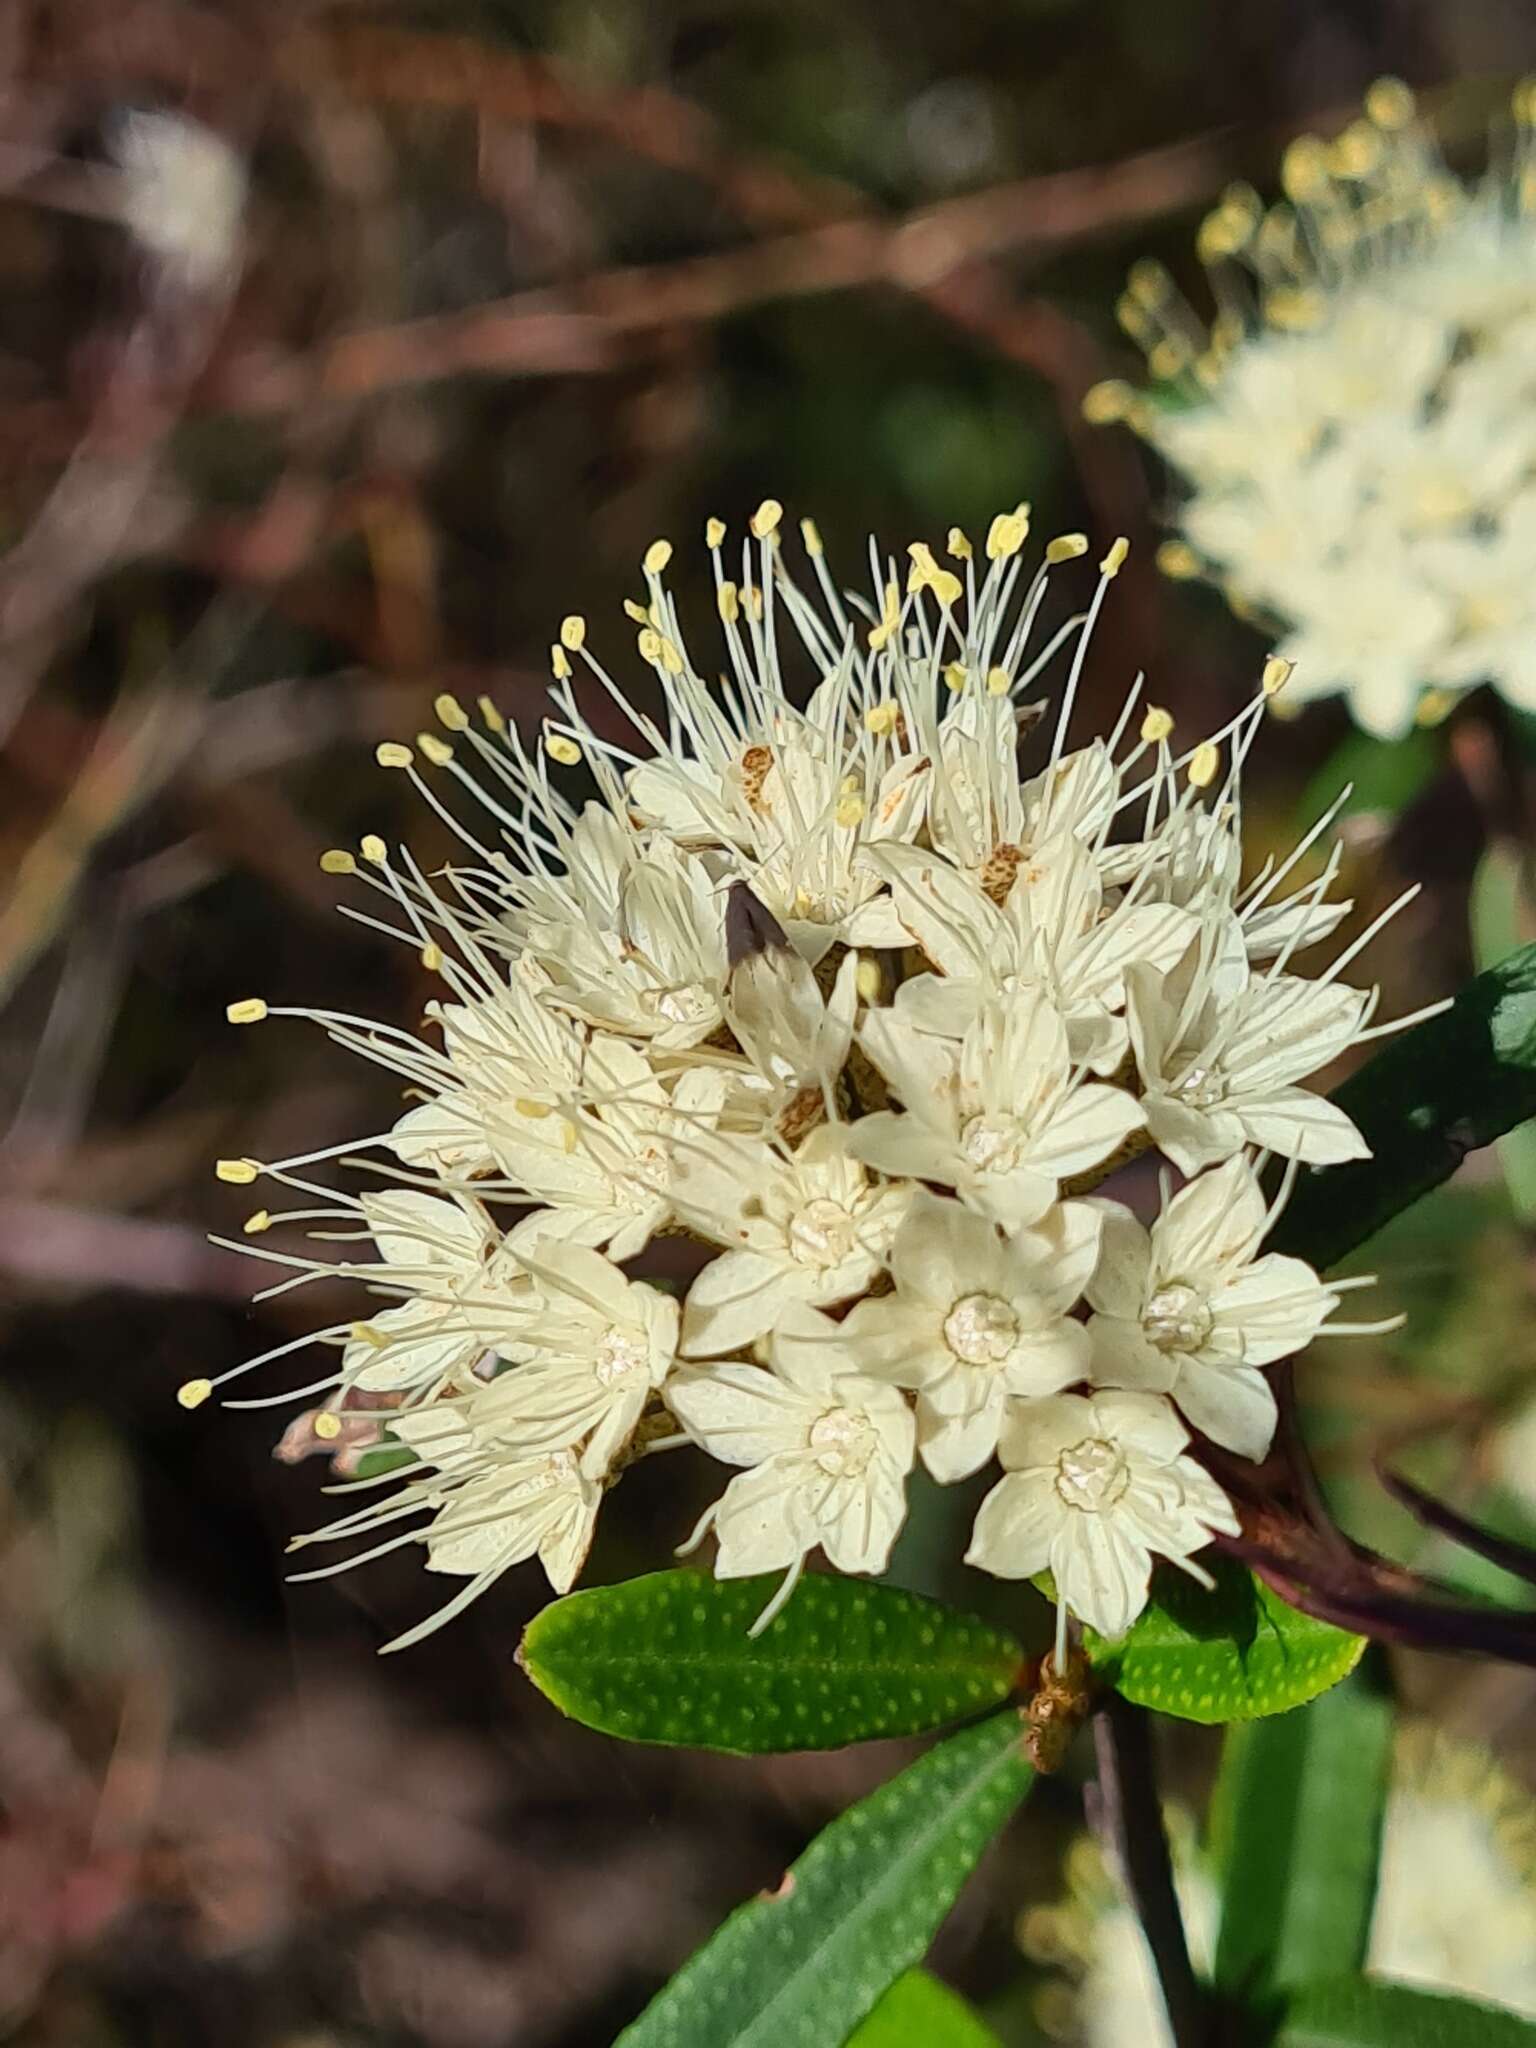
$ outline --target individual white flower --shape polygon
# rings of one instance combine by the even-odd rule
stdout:
[[[1365,115],[1331,143],[1303,135],[1287,149],[1281,173],[1286,203],[1267,212],[1248,188],[1232,187],[1202,226],[1197,245],[1222,310],[1208,335],[1156,264],[1137,264],[1119,309],[1159,388],[1144,395],[1113,383],[1089,394],[1090,418],[1125,418],[1162,453],[1186,487],[1178,538],[1163,553],[1172,573],[1210,576],[1245,614],[1257,612],[1282,631],[1281,651],[1296,663],[1295,700],[1343,692],[1359,725],[1389,739],[1412,724],[1427,686],[1462,690],[1486,680],[1527,706],[1533,695],[1525,603],[1515,602],[1503,633],[1479,616],[1508,522],[1524,531],[1536,496],[1536,413],[1530,403],[1531,336],[1536,335],[1536,189],[1529,145],[1536,99],[1528,83],[1515,92],[1516,145],[1470,182],[1453,175],[1403,84],[1383,79],[1366,96]]]
[[[1103,1223],[1098,1265],[1086,1288],[1092,1356],[1089,1376],[1095,1385],[1170,1394],[1189,1423],[1222,1446],[1254,1461],[1267,1455],[1277,1419],[1275,1396],[1260,1368],[1293,1354],[1310,1342],[1339,1300],[1301,1259],[1257,1250],[1272,1216],[1252,1166],[1236,1157],[1191,1181],[1167,1202],[1149,1230],[1118,1202],[1095,1202]]]
[[[1055,1199],[1061,1181],[1104,1164],[1143,1122],[1141,1109],[1125,1090],[1075,1077],[1065,1026],[1043,989],[1026,986],[1010,997],[989,1000],[972,1016],[965,991],[956,1002],[956,1038],[940,1037],[933,1028],[944,1012],[946,983],[921,975],[901,986],[891,1007],[868,1013],[859,1040],[902,1103],[904,1112],[880,1111],[852,1125],[846,1142],[855,1156],[891,1175],[926,1180],[954,1188],[966,1203],[1012,1231],[1038,1220]]]
[[[830,1124],[812,1132],[796,1153],[786,1154],[765,1143],[721,1134],[680,1149],[674,1195],[677,1212],[693,1229],[728,1247],[693,1281],[684,1308],[681,1351],[687,1358],[718,1356],[741,1348],[769,1330],[787,1302],[833,1305],[863,1292],[880,1269],[910,1196],[907,1187],[879,1183],[845,1151],[842,1131]]]
[[[475,1438],[509,1451],[580,1450],[582,1470],[600,1479],[630,1439],[653,1391],[661,1386],[674,1361],[680,1313],[675,1299],[644,1282],[630,1281],[611,1261],[584,1247],[546,1239],[522,1255],[538,1292],[535,1299],[489,1324],[498,1355],[510,1363],[475,1399],[468,1417]]]
[[[432,1519],[326,1568],[293,1575],[299,1580],[329,1577],[406,1545],[423,1545],[429,1570],[466,1578],[470,1582],[434,1615],[385,1646],[389,1651],[408,1648],[460,1613],[510,1568],[537,1555],[555,1592],[567,1592],[582,1569],[592,1537],[602,1492],[570,1451],[562,1450],[535,1456],[505,1455],[478,1439],[468,1419],[485,1391],[465,1402],[441,1403],[390,1417],[391,1429],[419,1459],[399,1490],[292,1542],[290,1548],[363,1536],[427,1509]]]
[[[725,1097],[723,1077],[707,1069],[685,1070],[670,1088],[655,1073],[643,1052],[619,1038],[593,1038],[584,1051],[579,1090],[557,1111],[535,1100],[515,1100],[498,1107],[490,1130],[496,1162],[508,1180],[526,1199],[548,1205],[517,1227],[510,1240],[518,1247],[555,1235],[607,1250],[618,1261],[634,1256],[671,1217],[678,1160],[712,1128]]]
[[[836,1088],[848,1059],[858,1001],[859,955],[846,952],[824,997],[816,972],[788,944],[785,934],[744,884],[733,885],[731,918],[741,928],[724,998],[725,1015],[743,1059],[721,1067],[731,1087],[721,1123],[738,1120],[758,1135],[775,1134],[793,1146],[836,1107]]]
[[[893,908],[903,927],[943,976],[913,983],[913,1004],[921,993],[931,1005],[932,1030],[957,1035],[966,1013],[979,1010],[989,997],[1015,998],[1023,988],[1044,990],[1066,1027],[1070,1056],[1100,1075],[1114,1071],[1126,1050],[1126,1026],[1117,1012],[1124,1006],[1124,969],[1132,962],[1170,968],[1198,928],[1191,913],[1175,904],[1127,897],[1108,905],[1099,857],[1072,832],[1054,830],[998,876],[997,898],[931,850],[895,846],[869,860],[889,879]]]
[[[1369,1155],[1367,1146],[1349,1117],[1333,1103],[1297,1084],[1359,1040],[1372,1003],[1368,994],[1343,984],[1240,969],[1238,985],[1231,985],[1231,953],[1203,940],[1194,942],[1170,975],[1134,965],[1127,970],[1127,1018],[1142,1084],[1142,1106],[1152,1139],[1183,1173],[1192,1175],[1251,1144],[1290,1158],[1322,1166]]]
[[[695,1530],[692,1543],[713,1527],[717,1540],[716,1575],[725,1579],[784,1569],[786,1580],[752,1631],[765,1628],[791,1593],[808,1552],[819,1544],[837,1570],[853,1573],[882,1572],[906,1513],[905,1486],[914,1456],[915,1427],[911,1410],[895,1387],[854,1370],[837,1325],[814,1309],[794,1304],[786,1310],[768,1350],[772,1370],[733,1361],[679,1371],[667,1384],[667,1402],[695,1443],[725,1463],[750,1468],[732,1481]]]
[[[1082,1202],[1059,1205],[1036,1227],[1004,1239],[991,1222],[954,1202],[918,1192],[890,1250],[890,1268],[895,1292],[858,1303],[842,1324],[847,1350],[864,1370],[916,1390],[919,1442],[925,1466],[941,1481],[957,1480],[979,1469],[994,1453],[1009,1397],[1049,1395],[1087,1376],[1090,1352],[1086,1329],[1068,1314],[1082,1294],[1097,1259],[1100,1221],[1097,1211]]]
[[[1239,1525],[1231,1504],[1211,1476],[1184,1451],[1189,1438],[1169,1402],[1159,1395],[1116,1391],[1016,1403],[1009,1408],[998,1450],[1005,1475],[985,1498],[978,1513],[966,1561],[1002,1578],[1029,1578],[1047,1569],[1054,1575],[1058,1601],[1058,1646],[1068,1611],[1109,1639],[1124,1635],[1146,1604],[1153,1558],[1165,1558],[1205,1585],[1212,1581],[1192,1559],[1218,1533],[1237,1534]]]
[[[522,1263],[505,1250],[501,1234],[483,1209],[468,1199],[453,1202],[405,1188],[360,1196],[360,1208],[379,1253],[379,1266],[359,1268],[375,1291],[405,1296],[398,1306],[381,1310],[360,1325],[342,1355],[344,1385],[370,1393],[392,1392],[423,1399],[451,1386],[463,1386],[488,1349],[479,1327],[485,1304],[494,1301],[509,1309],[526,1307],[534,1291]]]

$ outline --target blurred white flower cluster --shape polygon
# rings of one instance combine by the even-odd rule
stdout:
[[[1373,1976],[1490,2001],[1536,2018],[1536,1803],[1485,1749],[1448,1736],[1427,1722],[1410,1722],[1399,1735],[1386,1805],[1368,1961]],[[1020,1942],[1034,1959],[1059,1974],[1043,1989],[1039,2019],[1049,2036],[1091,2048],[1171,2048],[1172,2040],[1147,1945],[1134,1912],[1093,1837],[1083,1836],[1067,1852],[1065,1898],[1027,1911],[1019,1925]],[[1196,1967],[1208,1972],[1217,1944],[1221,1901],[1210,1858],[1182,1811],[1168,1815],[1178,1897]]]
[[[1267,209],[1249,187],[1232,187],[1202,225],[1197,244],[1219,311],[1208,330],[1155,262],[1136,266],[1120,305],[1121,321],[1147,355],[1152,387],[1100,384],[1085,405],[1092,420],[1124,419],[1163,455],[1185,489],[1177,529],[1159,557],[1170,573],[1216,581],[1236,608],[1282,629],[1281,653],[1297,665],[1291,702],[1344,692],[1356,722],[1373,735],[1395,737],[1475,684],[1492,682],[1519,708],[1536,710],[1536,333],[1536,83],[1516,92],[1510,136],[1475,183],[1454,176],[1400,81],[1380,80],[1367,95],[1364,116],[1331,142],[1305,135],[1290,145],[1281,168],[1286,201]]]
[[[1266,1454],[1277,1414],[1264,1368],[1308,1343],[1339,1303],[1306,1264],[1262,1249],[1298,1164],[1348,1161],[1366,1150],[1349,1118],[1303,1083],[1373,1028],[1374,997],[1340,978],[1380,918],[1313,979],[1295,964],[1342,921],[1324,818],[1287,858],[1241,877],[1241,770],[1287,665],[1273,660],[1251,704],[1211,738],[1179,748],[1168,713],[1131,695],[1111,734],[1068,746],[1092,624],[1126,553],[1111,547],[1086,612],[1033,646],[1049,573],[1087,551],[1082,535],[1055,538],[1031,568],[1026,507],[998,517],[979,549],[952,530],[946,567],[921,543],[901,567],[874,554],[872,598],[839,589],[808,521],[797,582],[776,501],[762,504],[730,574],[719,521],[707,527],[724,655],[691,652],[656,542],[644,556],[645,598],[628,605],[646,681],[616,682],[570,616],[553,649],[555,710],[532,745],[482,699],[478,718],[441,696],[441,733],[379,748],[464,848],[435,876],[373,836],[323,863],[372,890],[380,927],[415,949],[442,987],[419,1034],[341,1014],[236,1002],[232,1022],[297,1015],[406,1081],[412,1105],[387,1132],[297,1159],[221,1161],[221,1178],[294,1190],[301,1206],[250,1217],[244,1248],[286,1270],[283,1289],[340,1272],[384,1303],[368,1320],[324,1329],[328,1429],[348,1403],[394,1402],[389,1428],[417,1457],[402,1485],[317,1533],[425,1545],[428,1568],[467,1580],[426,1631],[534,1553],[559,1591],[579,1575],[604,1493],[636,1458],[692,1443],[736,1472],[695,1533],[713,1530],[720,1576],[784,1573],[766,1623],[816,1547],[845,1573],[885,1568],[916,1459],[941,1483],[1001,1467],[976,1519],[968,1560],[1008,1579],[1052,1571],[1066,1612],[1115,1637],[1141,1612],[1154,1558],[1204,1577],[1195,1555],[1238,1522],[1190,1432],[1251,1460]],[[1154,1223],[1089,1190],[1154,1146],[1169,1163]],[[670,1292],[633,1270],[659,1238],[693,1277]],[[355,1196],[306,1177],[340,1158],[378,1182]],[[270,1248],[269,1230],[312,1225],[326,1255]],[[1068,674],[1049,714],[1028,693],[1058,656]],[[1268,1154],[1287,1163],[1272,1201],[1258,1178]]]

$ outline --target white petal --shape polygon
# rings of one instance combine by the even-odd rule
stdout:
[[[964,1561],[1004,1579],[1027,1579],[1043,1569],[1049,1561],[1051,1542],[1064,1511],[1049,1480],[1032,1475],[1008,1474],[995,1485],[981,1503]]]
[[[1244,1098],[1233,1105],[1250,1140],[1283,1156],[1318,1166],[1370,1157],[1370,1149],[1349,1117],[1331,1101],[1299,1088],[1278,1089],[1266,1098]]]
[[[1173,1397],[1189,1423],[1213,1441],[1236,1454],[1257,1461],[1268,1453],[1278,1418],[1275,1397],[1269,1381],[1253,1367],[1211,1365],[1196,1359],[1187,1359],[1180,1373]]]
[[[815,1279],[809,1269],[796,1270],[788,1261],[749,1251],[724,1252],[705,1267],[690,1287],[683,1312],[680,1353],[689,1358],[719,1356],[742,1348],[769,1330],[785,1301],[803,1290],[800,1283]]]
[[[1127,1207],[1103,1198],[1092,1203],[1102,1217],[1097,1266],[1085,1290],[1090,1306],[1106,1315],[1123,1318],[1139,1317],[1146,1295],[1151,1249],[1148,1233]]]
[[[1106,1638],[1114,1639],[1124,1635],[1146,1604],[1152,1562],[1131,1531],[1118,1525],[1112,1510],[1101,1514],[1074,1513],[1058,1530],[1049,1553],[1059,1596],[1076,1616]]]
[[[784,1451],[803,1449],[811,1425],[824,1404],[789,1387],[771,1373],[750,1365],[729,1362],[705,1369],[681,1368],[666,1381],[664,1398],[689,1435],[706,1453],[729,1464],[756,1466]]]
[[[1087,1325],[1091,1349],[1090,1379],[1095,1387],[1170,1392],[1178,1377],[1178,1363],[1147,1341],[1138,1319],[1096,1314]]]

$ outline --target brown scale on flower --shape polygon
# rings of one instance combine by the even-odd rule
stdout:
[[[1085,1655],[1075,1647],[1067,1650],[1064,1673],[1057,1676],[1052,1652],[1041,1658],[1035,1688],[1023,1713],[1025,1750],[1035,1770],[1045,1776],[1060,1770],[1072,1742],[1087,1717],[1093,1703],[1092,1672]]]
[[[992,902],[1000,907],[1004,904],[1011,890],[1025,856],[1022,848],[1013,842],[998,842],[980,868],[979,879],[983,891]]]
[[[749,806],[761,814],[764,810],[760,795],[773,764],[773,752],[767,745],[759,743],[746,749],[739,765],[743,792]]]
[[[790,1147],[795,1147],[814,1129],[824,1121],[826,1107],[821,1088],[807,1085],[796,1093],[780,1113],[776,1127],[779,1135]]]

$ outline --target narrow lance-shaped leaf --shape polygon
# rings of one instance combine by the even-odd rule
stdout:
[[[948,1739],[822,1831],[774,1892],[737,1910],[621,2037],[615,2048],[840,2048],[893,1982],[920,1960],[985,1846],[1026,1795],[1033,1776],[1021,1753],[1019,1717],[1006,1712]]]
[[[1476,2002],[1355,1977],[1310,1985],[1295,1995],[1273,2048],[1536,2048],[1536,2025],[1506,2010]]]
[[[1390,1701],[1363,1671],[1297,1711],[1233,1729],[1227,1737],[1212,1821],[1223,1885],[1215,1974],[1218,1985],[1247,2001],[1263,2004],[1271,1994],[1312,1978],[1359,1971],[1367,1956],[1383,1815],[1388,1786],[1394,1717]]]
[[[626,1739],[752,1754],[828,1748],[878,1737],[924,1733],[1001,1705],[1018,1683],[1025,1652],[1014,1639],[925,1598],[876,1584],[821,1573],[803,1579],[779,1617],[756,1639],[748,1632],[777,1584],[771,1577],[721,1583],[694,1571],[674,1570],[571,1595],[546,1607],[527,1630],[518,1658],[531,1679],[560,1710],[589,1726]]]
[[[924,1970],[911,1970],[895,1981],[848,2040],[846,2048],[1002,2048],[995,2034],[960,1996]]]
[[[1391,1041],[1331,1097],[1355,1121],[1371,1150],[1371,1158],[1304,1172],[1269,1242],[1270,1248],[1305,1258],[1320,1269],[1330,1266],[1456,1170],[1463,1157],[1536,1115],[1536,945],[1528,945],[1468,983],[1449,1010]]]
[[[1234,1560],[1208,1555],[1202,1560],[1217,1583],[1210,1592],[1168,1567],[1155,1573],[1149,1604],[1126,1637],[1114,1643],[1085,1630],[1084,1648],[1094,1669],[1128,1700],[1179,1718],[1212,1725],[1282,1713],[1317,1697],[1344,1677],[1359,1660],[1365,1641],[1294,1609]]]

